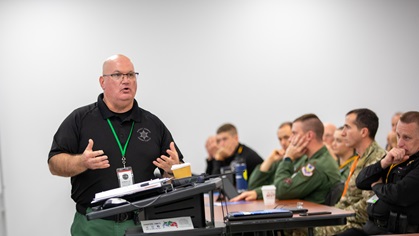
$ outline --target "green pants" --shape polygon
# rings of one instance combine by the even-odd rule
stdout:
[[[92,220],[87,220],[86,216],[76,212],[74,218],[71,228],[71,235],[74,236],[122,236],[125,234],[125,230],[132,227],[136,227],[133,220],[128,220],[124,222],[120,223],[116,223],[115,221],[98,219]],[[92,211],[88,208],[88,212]]]

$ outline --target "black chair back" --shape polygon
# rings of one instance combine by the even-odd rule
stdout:
[[[330,190],[328,194],[326,195],[326,199],[324,203],[325,205],[334,206],[340,199],[343,192],[345,183],[341,182],[339,182],[333,186]]]

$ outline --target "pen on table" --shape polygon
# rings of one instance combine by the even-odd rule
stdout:
[[[321,215],[330,214],[332,213],[327,211],[324,211],[320,212],[311,212],[301,213],[298,215],[303,216],[308,216]]]

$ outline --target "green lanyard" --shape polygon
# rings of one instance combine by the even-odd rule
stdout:
[[[107,121],[110,127],[117,142],[121,152],[122,156],[122,163],[124,168],[125,168],[126,160],[125,155],[128,144],[131,137],[134,126],[134,121],[133,121],[131,129],[128,137],[126,142],[124,146],[124,148],[122,148],[122,146],[116,133],[108,117]]]

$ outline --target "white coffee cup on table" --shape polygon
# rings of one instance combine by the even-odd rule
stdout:
[[[264,204],[266,205],[271,205],[275,204],[276,192],[276,187],[273,185],[265,185],[261,187],[263,196]]]

